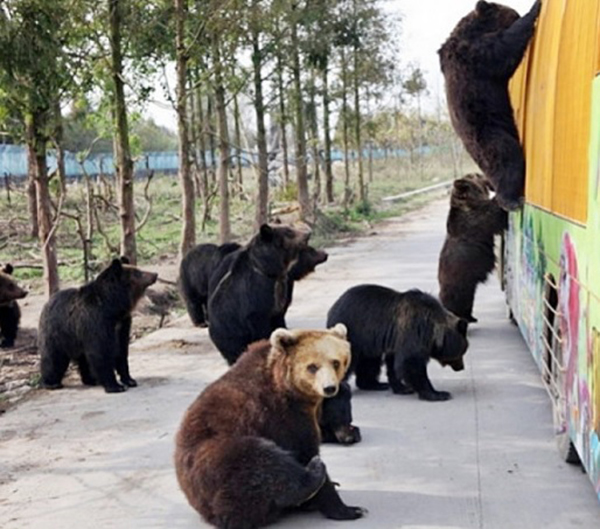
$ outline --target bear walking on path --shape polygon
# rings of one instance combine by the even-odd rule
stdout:
[[[420,399],[432,401],[448,400],[451,396],[449,392],[435,390],[427,375],[427,364],[432,357],[443,366],[450,365],[455,372],[464,369],[463,357],[468,347],[466,336],[467,322],[446,311],[434,297],[415,289],[405,292],[399,292],[379,285],[359,285],[348,290],[335,302],[328,313],[327,322],[328,327],[342,322],[347,328],[352,350],[352,360],[347,376],[355,372],[357,388],[368,390],[383,390],[391,386],[394,393],[401,394],[417,392]],[[389,385],[378,381],[382,363],[385,359]]]
[[[23,298],[28,294],[25,290],[18,286],[12,277],[13,267],[8,263],[0,272],[0,333],[2,337],[0,344],[0,348],[8,348],[13,347],[17,336],[21,313],[17,300]]]
[[[118,392],[137,385],[129,371],[128,357],[131,322],[131,312],[148,287],[156,281],[157,274],[139,270],[123,258],[113,260],[110,266],[103,270],[95,280],[80,288],[72,288],[59,291],[52,296],[43,308],[39,321],[38,342],[41,359],[41,373],[43,386],[48,389],[62,388],[62,381],[71,360],[77,363],[83,385],[102,385],[107,393]],[[116,380],[115,370],[119,376],[121,384]]]
[[[315,508],[328,518],[340,520],[356,519],[363,515],[363,508],[345,506],[328,476],[325,467],[319,456],[319,430],[317,424],[317,414],[323,399],[335,395],[350,361],[350,347],[345,338],[347,329],[340,325],[325,331],[314,331],[278,329],[266,340],[252,344],[227,373],[206,388],[186,412],[176,437],[175,464],[178,481],[190,504],[205,520],[219,528],[252,529],[271,523],[286,510],[301,506]]]
[[[502,5],[481,0],[477,2],[475,9],[460,21],[439,51],[441,68],[445,79],[447,100],[452,124],[468,152],[483,172],[491,181],[496,191],[499,203],[505,210],[513,210],[521,207],[525,180],[525,160],[514,118],[508,91],[508,83],[521,61],[534,30],[534,26],[541,8],[541,1],[536,1],[528,13],[521,18],[515,10]]]
[[[501,233],[507,227],[508,215],[498,204],[496,198],[489,198],[489,191],[485,178],[476,174],[466,176],[455,181],[451,192],[450,207],[447,219],[447,234],[440,254],[438,266],[438,279],[440,287],[440,300],[445,308],[471,323],[477,321],[472,312],[476,290],[479,283],[485,282],[495,266],[494,236]]]
[[[285,226],[272,226],[264,224],[257,233],[245,247],[225,257],[211,278],[209,285],[209,297],[208,306],[210,338],[230,365],[234,363],[247,346],[255,341],[268,338],[276,328],[285,327],[285,312],[288,306],[288,272],[297,259],[301,250],[307,247],[310,232],[299,230]]]

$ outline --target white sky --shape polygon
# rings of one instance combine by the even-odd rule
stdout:
[[[443,80],[440,72],[437,51],[460,19],[474,8],[477,0],[384,0],[382,3],[386,11],[392,14],[403,14],[401,45],[401,62],[405,65],[411,62],[417,63],[425,73],[429,91],[428,103],[425,107],[433,110],[436,106],[439,96],[443,91]],[[176,126],[175,114],[173,110],[167,109],[165,104],[150,105],[148,113],[159,123],[175,130]],[[526,13],[533,4],[534,0],[499,0],[504,4],[514,8],[522,15]],[[175,85],[174,74],[170,81],[171,88]],[[162,94],[155,93],[156,99],[163,100]]]
[[[402,48],[401,55],[402,64],[406,64],[413,61],[419,64],[426,75],[429,91],[430,108],[434,108],[439,93],[443,91],[443,79],[440,72],[437,51],[460,19],[473,9],[477,0],[388,0],[383,3],[386,10],[392,13],[403,15],[401,44]],[[511,7],[524,15],[533,4],[535,0],[500,0],[497,2]]]

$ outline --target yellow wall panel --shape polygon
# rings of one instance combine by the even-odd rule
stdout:
[[[581,223],[587,222],[588,166],[592,81],[595,73],[600,67],[600,0],[545,0],[530,50],[511,83],[511,96],[515,110],[515,116],[524,147],[527,165],[526,186],[526,198],[528,202]]]
[[[589,145],[592,84],[595,71],[597,36],[597,10],[598,2],[591,0],[568,0],[563,17],[556,83],[555,120],[553,159],[552,196],[551,209],[560,215],[582,222],[587,221],[588,163],[588,149]]]

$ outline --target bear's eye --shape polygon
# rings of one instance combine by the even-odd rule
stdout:
[[[336,371],[340,368],[340,362],[338,360],[334,360],[332,363],[333,367]]]
[[[307,367],[308,372],[312,374],[314,374],[318,371],[319,367],[318,365],[314,364],[309,364]]]

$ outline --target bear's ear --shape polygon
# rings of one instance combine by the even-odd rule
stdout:
[[[274,231],[272,227],[267,224],[263,224],[260,228],[260,237],[267,242],[269,242],[273,239],[273,235]]]
[[[6,264],[2,270],[5,273],[9,275],[12,275],[13,271],[13,266],[10,264]]]
[[[456,324],[456,330],[464,337],[466,337],[468,327],[468,323],[466,319],[459,318]]]
[[[293,333],[286,329],[282,328],[278,328],[271,334],[270,338],[270,342],[273,347],[278,349],[284,352],[291,346],[295,345],[298,341],[297,337]]]
[[[487,1],[481,0],[476,3],[475,11],[477,15],[485,15],[490,10],[491,6]]]
[[[120,262],[123,264],[129,265],[130,263],[130,259],[126,256],[121,256],[120,258]]]
[[[338,323],[333,327],[329,328],[329,331],[340,338],[345,339],[347,338],[347,327],[342,323]]]
[[[109,268],[111,271],[120,274],[122,271],[122,261],[119,259],[113,259]]]

